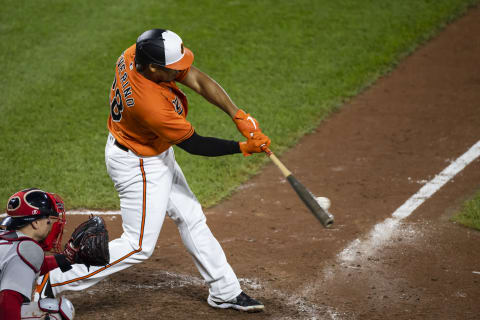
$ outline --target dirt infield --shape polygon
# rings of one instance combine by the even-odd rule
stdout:
[[[230,262],[248,293],[265,303],[266,312],[254,314],[212,309],[206,303],[208,291],[182,244],[174,223],[167,218],[153,256],[146,262],[115,275],[86,291],[66,293],[76,307],[78,319],[455,319],[478,319],[480,312],[480,233],[454,224],[448,220],[460,204],[480,188],[480,159],[476,159],[393,229],[382,232],[382,222],[388,222],[394,212],[424,185],[480,140],[480,8],[473,8],[462,18],[447,27],[441,34],[407,58],[392,72],[325,120],[315,132],[303,138],[297,146],[280,157],[283,163],[315,194],[329,197],[332,201],[331,211],[336,219],[333,229],[324,229],[307,210],[273,164],[266,166],[262,173],[240,187],[230,199],[206,211],[209,226],[222,245]],[[120,217],[106,216],[113,238],[120,236]],[[375,227],[384,237],[378,241],[371,241],[367,235]],[[74,216],[70,226],[85,218]]]

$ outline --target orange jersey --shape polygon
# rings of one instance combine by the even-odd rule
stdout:
[[[149,80],[137,72],[134,59],[136,45],[131,45],[117,60],[115,76],[110,92],[110,115],[108,121],[108,129],[118,142],[131,150],[140,156],[155,156],[165,151],[171,146],[181,142],[190,137],[194,131],[193,126],[186,119],[188,104],[186,96],[177,86],[175,81],[158,83]],[[175,80],[180,81],[185,77],[189,69],[180,72]]]

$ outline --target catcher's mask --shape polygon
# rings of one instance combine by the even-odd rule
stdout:
[[[61,237],[63,233],[63,229],[66,221],[65,216],[64,203],[60,196],[34,188],[22,190],[12,195],[7,202],[7,217],[1,222],[0,226],[5,229],[10,230],[17,230],[29,224],[38,219],[50,217],[54,221],[51,231],[44,240],[40,241],[40,244],[45,251],[49,251],[53,249],[56,252],[60,252]]]

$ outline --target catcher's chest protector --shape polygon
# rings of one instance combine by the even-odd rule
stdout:
[[[12,290],[20,293],[26,297],[30,297],[32,293],[32,286],[39,272],[44,260],[44,252],[38,243],[29,238],[15,232],[4,232],[0,234],[0,290]]]

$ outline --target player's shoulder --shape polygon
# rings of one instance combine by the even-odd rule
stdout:
[[[24,263],[34,270],[34,272],[38,272],[42,265],[45,258],[44,252],[41,246],[37,242],[32,239],[28,238],[19,238],[17,248],[17,253]]]
[[[130,66],[130,63],[134,63],[136,48],[135,44],[133,44],[133,45],[124,50],[120,56],[118,61],[117,62],[117,66],[118,68],[120,63],[121,65],[121,62],[125,62],[127,64],[124,66]]]
[[[136,49],[136,45],[135,43],[133,44],[126,49],[125,50],[125,54],[131,55],[133,54],[134,56]]]

